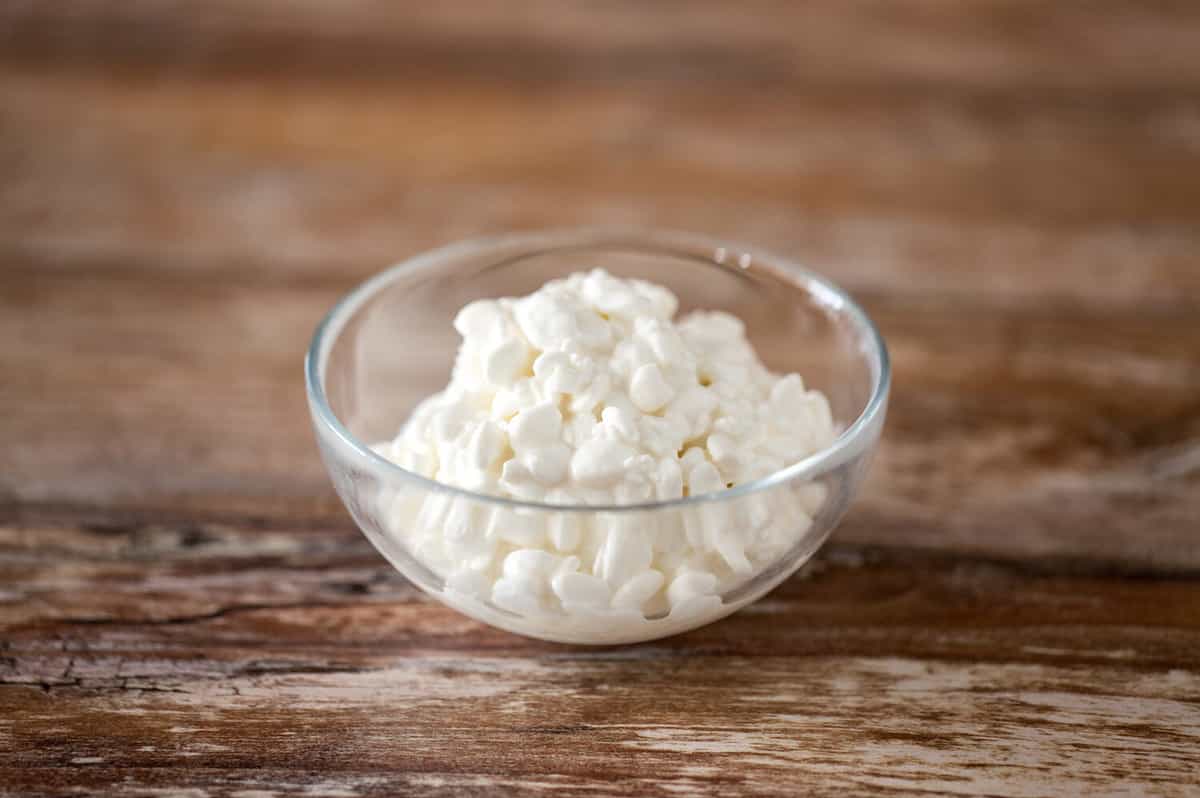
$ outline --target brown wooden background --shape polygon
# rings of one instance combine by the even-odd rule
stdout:
[[[1200,3],[1081,1],[742,3],[439,3],[67,0],[0,5],[0,794],[229,796],[550,793],[593,794],[1197,795],[1200,778]],[[373,552],[342,511],[316,458],[303,402],[300,361],[314,322],[353,283],[400,257],[470,234],[579,223],[634,223],[686,229],[753,242],[804,259],[850,288],[882,325],[896,361],[895,394],[885,442],[865,494],[817,562],[756,606],[715,626],[657,644],[594,651],[537,643],[478,626],[416,593]]]

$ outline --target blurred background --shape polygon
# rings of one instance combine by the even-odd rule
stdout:
[[[576,224],[626,224],[676,228],[749,242],[810,264],[848,288],[883,326],[896,362],[894,408],[870,485],[840,534],[842,539],[1068,556],[1085,552],[1169,565],[1200,566],[1196,474],[1200,467],[1200,8],[1195,2],[961,2],[421,3],[197,0],[110,2],[6,2],[0,9],[0,499],[16,518],[201,518],[216,522],[349,524],[317,460],[302,391],[301,360],[315,323],[343,292],[388,264],[463,236]]]

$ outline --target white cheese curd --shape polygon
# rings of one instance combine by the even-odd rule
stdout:
[[[764,477],[831,444],[836,434],[828,400],[795,374],[774,375],[757,359],[739,319],[722,312],[695,312],[675,323],[676,297],[663,287],[594,270],[550,282],[528,297],[473,301],[459,311],[453,325],[463,338],[448,387],[418,405],[396,439],[373,447],[379,454],[424,477],[478,493],[553,505],[624,505],[668,501],[720,491]],[[477,615],[483,603],[554,625],[627,627],[658,618],[681,622],[723,614],[720,594],[746,580],[796,545],[825,500],[823,485],[812,484],[724,501],[689,504],[664,512],[559,512],[508,507],[444,493],[388,493],[377,508],[389,533],[445,581],[450,602]]]

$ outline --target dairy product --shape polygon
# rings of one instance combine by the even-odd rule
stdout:
[[[710,494],[756,480],[831,444],[836,433],[829,405],[822,393],[807,389],[799,374],[774,375],[757,359],[739,319],[721,312],[696,312],[675,323],[676,297],[663,287],[594,270],[551,282],[527,297],[472,301],[459,312],[453,324],[463,339],[447,388],[418,405],[396,439],[375,446],[377,452],[421,476],[478,493],[558,506],[642,505]],[[777,559],[800,539],[824,501],[824,488],[816,483],[722,500],[640,510],[579,511],[507,506],[442,492],[384,495],[378,508],[386,527],[419,559],[444,578],[457,603],[482,602],[524,616],[630,624],[661,617],[677,619],[721,611],[719,595]]]

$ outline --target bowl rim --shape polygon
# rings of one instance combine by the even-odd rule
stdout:
[[[732,500],[759,493],[791,481],[814,478],[833,469],[870,448],[884,416],[890,390],[891,366],[887,346],[876,324],[856,301],[834,282],[782,256],[734,241],[675,231],[619,228],[583,227],[503,234],[464,239],[414,255],[366,279],[338,300],[315,328],[304,362],[307,397],[318,434],[329,433],[364,468],[390,478],[398,478],[424,489],[510,509],[530,511],[629,513],[688,507]],[[860,414],[827,446],[773,473],[732,488],[670,500],[623,504],[559,504],[530,501],[477,492],[434,480],[406,469],[374,451],[370,445],[351,434],[329,405],[323,382],[329,353],[349,319],[361,306],[397,279],[434,268],[447,259],[496,248],[525,247],[531,255],[590,246],[625,246],[645,252],[694,259],[710,258],[718,265],[734,264],[744,269],[756,262],[794,283],[831,312],[847,316],[863,336],[872,377],[871,395]]]

